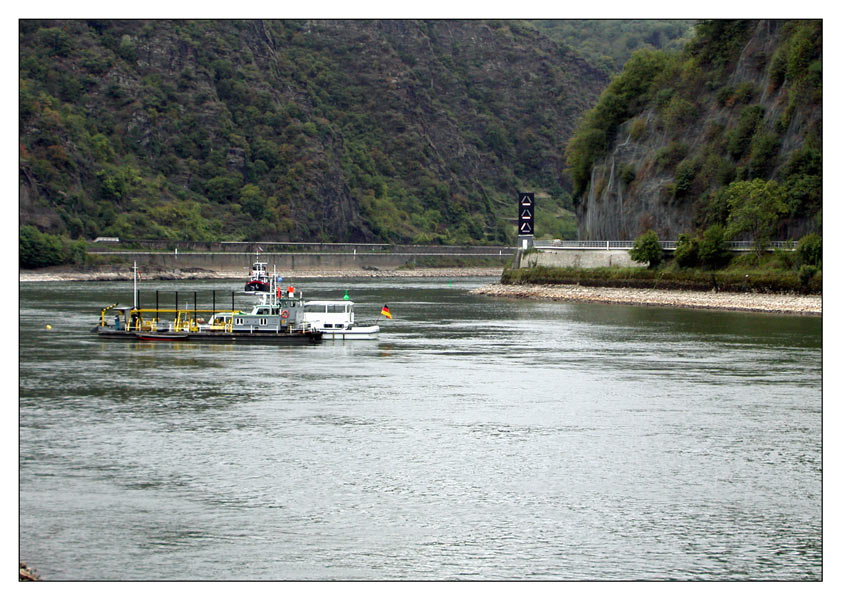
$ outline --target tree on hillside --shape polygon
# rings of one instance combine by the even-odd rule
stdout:
[[[783,197],[783,189],[778,182],[755,179],[751,181],[741,181],[732,183],[722,192],[730,210],[727,225],[727,232],[730,237],[740,234],[748,234],[754,242],[754,248],[758,256],[765,249],[779,223],[781,216],[787,213],[788,209]]]
[[[727,237],[725,229],[722,225],[715,224],[706,229],[699,241],[698,250],[698,259],[705,268],[716,269],[724,267],[730,260],[730,253],[727,247]]]
[[[663,261],[663,251],[657,235],[654,231],[650,230],[641,235],[635,240],[632,248],[629,253],[631,258],[637,262],[648,263],[649,268],[655,268]]]

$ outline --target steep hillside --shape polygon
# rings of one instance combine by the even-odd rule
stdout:
[[[592,19],[564,20],[547,19],[527,21],[526,23],[561,44],[567,45],[583,56],[587,61],[612,75],[618,73],[634,51],[645,48],[663,50],[680,50],[692,36],[692,26],[695,21],[668,19]]]
[[[606,77],[572,52],[530,29],[503,22],[453,21],[42,21],[20,21],[20,220],[42,231],[89,239],[101,235],[129,238],[443,242],[501,241],[512,238],[515,192],[526,188],[546,194],[545,208],[559,213],[572,208],[562,151],[575,123],[606,84]]]
[[[761,234],[790,240],[820,230],[822,191],[822,30],[820,21],[714,21],[698,25],[696,38],[680,53],[646,51],[636,53],[580,123],[566,153],[573,184],[580,236],[584,239],[631,239],[651,228],[663,239],[676,239],[679,234],[698,232],[717,224],[727,228],[730,237],[749,240]],[[763,212],[765,223],[748,226],[748,211],[754,210],[754,220]]]

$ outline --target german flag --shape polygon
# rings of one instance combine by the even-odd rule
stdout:
[[[381,311],[381,314],[385,316],[385,317],[389,319],[393,318],[391,313],[387,305],[384,305],[384,306]]]

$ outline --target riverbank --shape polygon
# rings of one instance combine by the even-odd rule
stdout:
[[[410,268],[389,270],[373,269],[320,270],[312,269],[304,269],[282,272],[282,276],[287,279],[326,278],[445,277],[500,277],[503,271],[502,267],[451,267],[433,268]],[[64,267],[56,267],[43,269],[19,271],[19,282],[70,281],[121,281],[132,280],[133,275],[131,267],[111,268],[103,268],[95,270],[83,270]],[[140,268],[140,276],[142,280],[246,279],[248,271],[243,269],[231,270],[212,270],[199,268],[166,270],[162,269],[146,269]]]
[[[822,295],[806,295],[701,291],[590,287],[571,285],[539,285],[529,284],[519,285],[493,284],[471,291],[471,293],[489,296],[592,303],[658,306],[723,310],[811,315],[822,316]]]

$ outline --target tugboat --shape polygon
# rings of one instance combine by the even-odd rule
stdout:
[[[259,262],[259,252],[257,258],[258,260],[253,263],[249,276],[249,280],[245,285],[245,291],[249,293],[267,293],[271,291],[271,284],[267,269],[267,263]]]
[[[100,337],[105,338],[151,341],[254,342],[292,344],[304,344],[321,342],[323,335],[305,320],[302,293],[289,288],[285,293],[270,280],[270,292],[262,293],[262,299],[247,312],[234,310],[218,313],[215,307],[200,309],[194,304],[193,309],[176,307],[172,309],[139,307],[135,265],[134,304],[130,306],[109,305],[101,310],[99,324],[91,330]],[[173,320],[161,320],[161,315]],[[110,312],[114,313],[113,319],[109,319]]]

